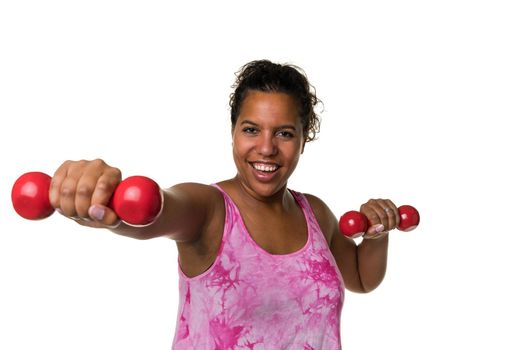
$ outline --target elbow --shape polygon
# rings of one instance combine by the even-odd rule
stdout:
[[[362,289],[362,293],[369,293],[373,291],[378,288],[378,286],[382,283],[384,276],[381,276],[380,278],[368,281],[362,280],[361,281]]]
[[[380,277],[382,278],[374,279],[364,279],[360,278],[357,284],[353,283],[349,284],[350,283],[346,283],[345,288],[353,292],[362,294],[369,293],[373,291],[378,288],[382,281],[384,276]]]
[[[362,293],[369,293],[375,290],[378,286],[378,284],[376,285],[367,286],[363,286]]]

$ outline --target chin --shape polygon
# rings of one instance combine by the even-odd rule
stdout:
[[[262,197],[271,197],[283,190],[286,186],[288,182],[280,183],[271,182],[265,183],[261,182],[254,179],[248,179],[238,174],[238,178],[243,187],[244,187],[251,192],[256,195]]]
[[[257,194],[260,196],[265,197],[271,197],[286,189],[287,183],[287,182],[284,183],[272,184],[270,183],[266,184],[256,183],[251,186],[251,189]]]

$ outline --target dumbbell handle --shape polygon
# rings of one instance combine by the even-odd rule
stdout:
[[[367,230],[369,226],[369,223],[366,217],[361,213],[357,211],[349,211],[342,215],[339,221],[339,230],[345,235],[351,237],[357,237],[363,235]],[[398,208],[398,211],[401,219],[397,228],[402,231],[410,231],[416,228],[420,221],[420,215],[415,207],[408,205],[403,205]]]
[[[120,219],[130,225],[137,226],[148,225],[156,219],[162,209],[163,199],[162,192],[156,182],[144,176],[131,176],[120,183],[116,188],[110,201],[109,205],[116,213]],[[37,172],[28,172],[19,177],[14,183],[11,195],[13,207],[18,214],[24,218],[32,220],[44,219],[52,214],[54,210],[49,201],[49,190],[51,182],[51,177],[45,173]]]

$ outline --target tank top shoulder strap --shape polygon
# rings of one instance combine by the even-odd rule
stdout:
[[[222,240],[224,240],[228,234],[231,230],[235,221],[239,217],[239,213],[237,208],[230,196],[218,185],[215,183],[211,185],[219,190],[224,198],[225,212],[224,232],[224,236]]]
[[[307,224],[312,227],[314,232],[317,232],[323,235],[319,224],[317,220],[313,210],[309,202],[304,194],[293,190],[288,190],[291,192],[295,199],[301,207],[306,216]]]
[[[299,192],[289,189],[290,192],[303,210],[307,217],[308,221],[313,219],[315,218],[314,213],[306,197],[303,193]]]

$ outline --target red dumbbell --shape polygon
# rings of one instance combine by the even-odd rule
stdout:
[[[156,182],[146,177],[140,176],[133,176],[126,179],[119,184],[115,190],[111,199],[109,205],[116,213],[121,220],[128,224],[137,226],[146,225],[154,221],[161,211],[163,198],[161,190]],[[54,211],[49,200],[49,191],[51,180],[49,175],[39,172],[30,172],[24,174],[17,179],[13,186],[11,197],[14,209],[21,216],[26,219],[35,220],[43,219],[51,215]]]
[[[358,237],[362,235],[367,231],[369,224],[367,218],[361,213],[357,211],[349,211],[342,215],[339,221],[339,230],[345,235],[351,237]],[[402,231],[410,231],[414,229],[418,226],[420,219],[419,213],[414,207],[407,205],[403,205],[398,208],[400,217],[400,221],[397,228]]]

